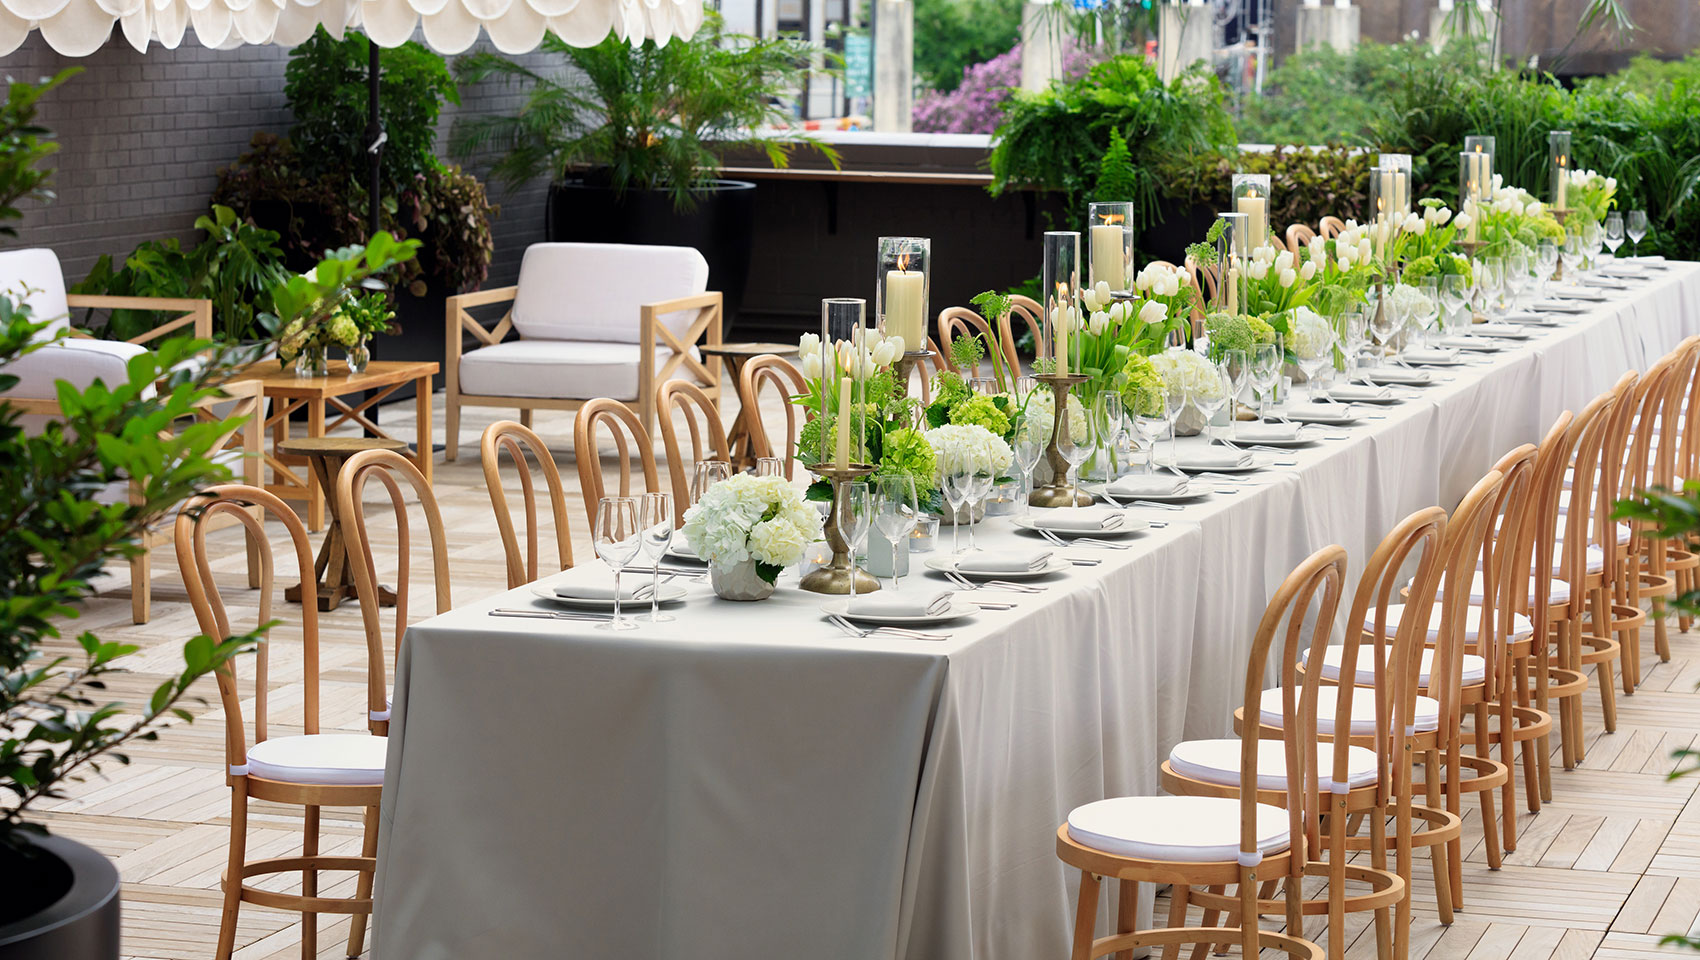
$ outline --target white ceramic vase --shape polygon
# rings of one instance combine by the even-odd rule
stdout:
[[[724,568],[717,564],[710,564],[710,581],[716,595],[723,599],[735,601],[755,601],[765,599],[773,594],[776,585],[765,580],[757,572],[754,560],[745,560],[729,568]]]

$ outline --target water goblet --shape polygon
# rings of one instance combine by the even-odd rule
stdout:
[[[1204,418],[1204,434],[1207,439],[1216,440],[1216,432],[1213,422],[1215,416],[1231,398],[1232,380],[1221,365],[1210,364],[1202,374],[1202,389],[1192,394],[1192,404]]]
[[[695,462],[694,475],[690,490],[691,503],[694,507],[714,484],[731,476],[730,462],[722,460],[708,460]]]
[[[1369,330],[1376,344],[1378,357],[1386,352],[1388,345],[1401,327],[1401,318],[1391,296],[1376,298],[1371,296]]]
[[[756,459],[755,475],[759,477],[777,476],[784,476],[784,460],[776,457],[761,457]]]
[[[1547,287],[1556,272],[1560,257],[1559,244],[1551,240],[1540,240],[1537,245],[1533,258],[1536,287],[1535,297],[1539,298],[1544,297]]]
[[[1093,417],[1089,415],[1077,418],[1066,408],[1057,441],[1058,449],[1068,463],[1069,476],[1060,479],[1065,485],[1078,476],[1078,468],[1093,455],[1097,445],[1097,433]]]
[[[1436,325],[1441,313],[1438,277],[1430,276],[1417,280],[1413,285],[1421,296],[1421,302],[1414,307],[1413,312],[1418,341],[1424,346],[1438,345],[1438,333]]]
[[[1023,516],[1031,516],[1030,498],[1032,490],[1032,474],[1045,450],[1047,441],[1044,427],[1033,419],[1023,416],[1015,423],[1012,447],[1013,462],[1020,473],[1023,498]]]
[[[1270,398],[1279,380],[1284,358],[1281,345],[1277,343],[1255,344],[1250,355],[1250,378],[1257,398],[1258,414],[1260,421],[1265,416]],[[1361,318],[1358,324],[1362,331]]]
[[[862,481],[853,481],[840,485],[841,499],[836,508],[840,512],[837,519],[840,532],[850,549],[851,561],[850,598],[853,605],[856,589],[856,569],[854,561],[855,556],[865,552],[870,528],[873,521],[873,501],[869,483]]]
[[[1468,310],[1470,279],[1460,274],[1449,274],[1440,278],[1439,287],[1439,294],[1444,314],[1443,329],[1448,334],[1468,333],[1470,322]]]
[[[651,606],[649,614],[636,618],[649,622],[671,622],[675,617],[659,612],[659,568],[675,534],[675,513],[671,494],[663,492],[644,493],[640,502],[641,551],[652,567]]]
[[[1230,389],[1228,401],[1229,415],[1227,429],[1227,439],[1231,441],[1237,438],[1237,415],[1242,396],[1250,386],[1250,350],[1228,350],[1223,352],[1221,367],[1229,379]]]
[[[1155,474],[1156,462],[1156,443],[1164,434],[1169,424],[1162,405],[1160,401],[1150,407],[1133,412],[1132,422],[1135,433],[1144,446],[1144,474],[1149,475]]]
[[[913,477],[903,474],[889,474],[875,477],[876,499],[874,509],[875,525],[891,545],[894,593],[900,589],[898,549],[906,547],[907,539],[916,526],[918,511],[918,501]]]
[[[1645,210],[1631,210],[1628,215],[1625,227],[1625,234],[1634,244],[1634,255],[1638,258],[1638,244],[1646,235],[1648,231],[1648,224]]]
[[[1588,223],[1583,227],[1582,236],[1583,244],[1586,260],[1585,272],[1592,273],[1598,266],[1598,258],[1603,245],[1604,237],[1604,231],[1598,223]]]
[[[1567,234],[1559,253],[1560,261],[1567,279],[1574,280],[1577,270],[1585,255],[1585,247],[1580,230],[1570,230]]]
[[[636,623],[623,618],[621,607],[621,572],[636,556],[641,548],[641,533],[637,499],[629,497],[602,497],[598,504],[593,527],[593,540],[596,553],[612,570],[614,579],[613,617],[609,621],[596,624],[598,629],[621,631],[636,629]]]
[[[959,554],[959,534],[963,512],[963,505],[970,493],[972,481],[971,474],[960,471],[945,473],[942,479],[941,488],[947,507],[951,511],[952,529],[952,555]]]
[[[1311,337],[1315,342],[1306,346],[1312,353],[1295,357],[1298,365],[1306,377],[1308,396],[1311,402],[1322,402],[1324,392],[1320,379],[1323,370],[1332,365],[1333,351],[1336,340],[1336,332],[1332,324],[1322,323],[1317,326]],[[1389,337],[1398,330],[1395,326]],[[1388,313],[1393,313],[1390,303]]]
[[[1625,240],[1625,228],[1623,218],[1620,212],[1612,211],[1607,214],[1603,234],[1603,243],[1609,249],[1612,259],[1616,260],[1616,251]]]
[[[1526,248],[1517,243],[1506,257],[1506,272],[1502,280],[1507,293],[1507,305],[1510,310],[1516,310],[1520,298],[1530,279],[1530,257]]]
[[[968,525],[970,538],[969,553],[977,552],[975,513],[981,512],[983,503],[990,493],[995,481],[995,475],[989,471],[977,470],[968,475],[969,479],[967,490]]]
[[[1163,401],[1165,418],[1168,428],[1167,432],[1170,440],[1171,462],[1178,463],[1178,439],[1176,425],[1181,414],[1190,402],[1189,390],[1180,382],[1170,382],[1167,386]]]
[[[1097,432],[1103,448],[1107,453],[1108,460],[1102,464],[1099,473],[1106,482],[1114,480],[1116,476],[1115,463],[1117,449],[1125,424],[1125,411],[1122,396],[1113,390],[1102,391],[1094,402],[1093,415],[1096,421]]]

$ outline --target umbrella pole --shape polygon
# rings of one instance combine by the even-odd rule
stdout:
[[[368,197],[369,201],[368,240],[381,229],[380,189],[382,148],[386,139],[380,116],[380,46],[368,37],[368,122],[365,132],[368,156]],[[373,424],[379,423],[379,406],[373,405],[368,413]],[[370,346],[374,359],[377,354],[377,343],[375,338]],[[375,391],[366,391],[365,399],[370,400]],[[372,436],[372,431],[366,430],[367,437]]]

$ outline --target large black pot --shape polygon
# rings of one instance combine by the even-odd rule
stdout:
[[[660,190],[630,189],[618,197],[613,189],[574,179],[550,184],[546,225],[546,239],[555,242],[591,242],[691,246],[701,252],[709,266],[708,289],[721,291],[724,298],[724,328],[729,332],[742,306],[751,258],[755,218],[755,183],[719,179],[698,194],[696,207],[688,212],[677,211],[669,194]]]
[[[115,960],[120,954],[120,882],[117,870],[107,858],[91,848],[62,837],[48,836],[28,838],[21,849],[0,848],[0,960]]]

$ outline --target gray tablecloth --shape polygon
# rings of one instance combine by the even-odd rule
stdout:
[[[1700,265],[1678,263],[1609,303],[1477,365],[1437,373],[1447,378],[1332,440],[1265,460],[1290,460],[1181,512],[1137,511],[1169,525],[1140,536],[1131,551],[1066,551],[1104,561],[1051,577],[1047,592],[954,625],[948,641],[851,640],[821,620],[820,597],[798,591],[790,578],[771,600],[734,605],[695,585],[677,622],[614,635],[576,623],[490,618],[489,608],[539,605],[527,588],[491,598],[410,627],[397,671],[379,856],[375,953],[382,958],[873,958],[1030,960],[1066,949],[1073,883],[1053,854],[1055,826],[1071,807],[1110,795],[1155,792],[1157,764],[1180,738],[1225,735],[1253,626],[1272,588],[1300,558],[1325,543],[1343,543],[1358,563],[1399,517],[1430,503],[1452,504],[1502,453],[1691,334],[1700,331]],[[980,533],[983,547],[1038,542],[997,518]]]

